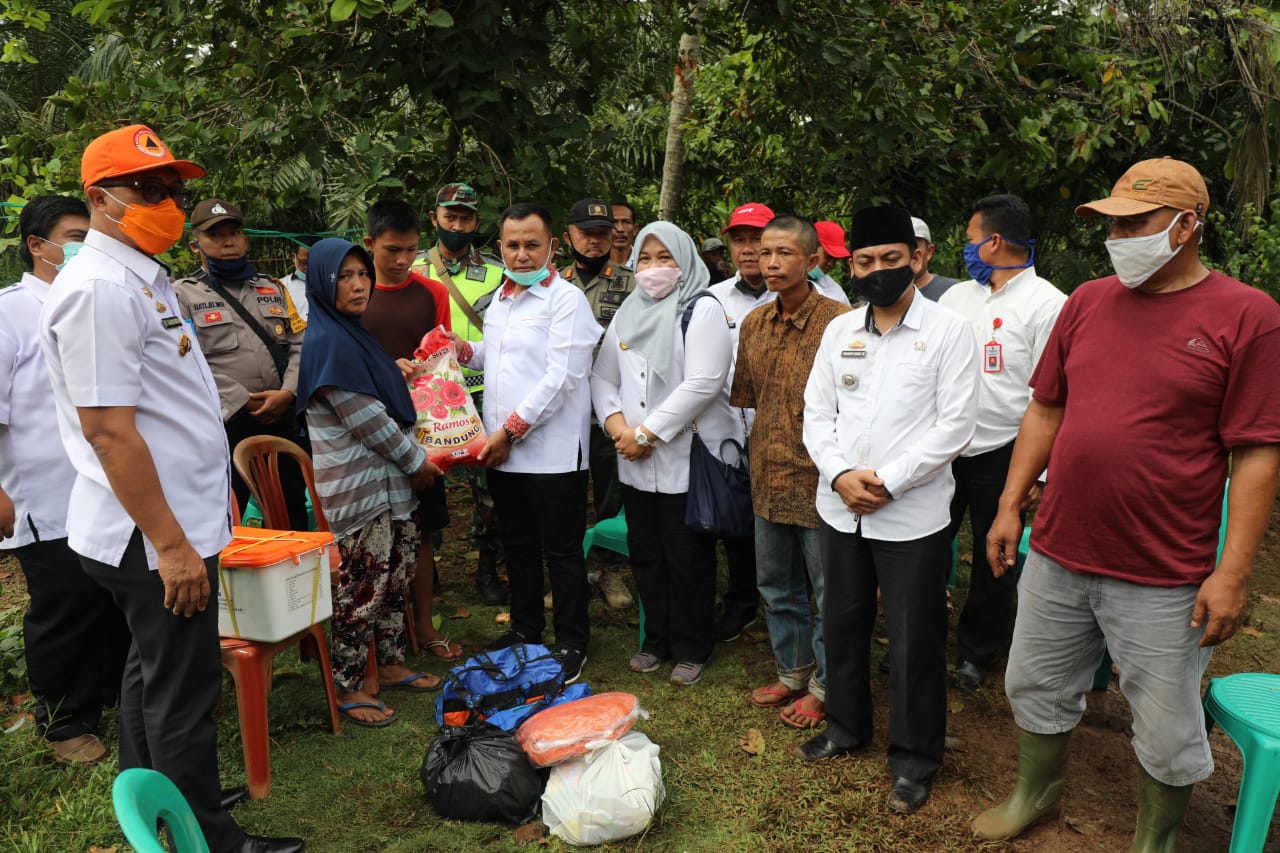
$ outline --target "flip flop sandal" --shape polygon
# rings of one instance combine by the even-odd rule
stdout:
[[[458,660],[463,657],[463,651],[460,645],[456,653],[451,653],[452,641],[447,637],[442,639],[420,644],[420,649],[429,651],[436,659],[444,661]],[[441,648],[444,652],[444,655],[438,652]]]
[[[398,719],[398,712],[392,712],[380,720],[372,721],[360,719],[349,713],[352,709],[363,708],[377,709],[380,713],[386,713],[385,704],[380,701],[371,702],[361,701],[348,702],[338,706],[340,716],[349,723],[362,727],[375,728],[381,728],[389,726]]]
[[[798,698],[790,707],[791,712],[812,722],[812,724],[801,724],[786,716],[783,711],[778,714],[781,722],[790,727],[801,730],[814,730],[825,720],[827,715],[823,712],[808,711],[800,707],[800,701]]]
[[[755,707],[764,708],[778,708],[802,697],[808,692],[804,689],[792,690],[786,688],[779,681],[753,691],[749,698],[750,703]],[[757,693],[762,693],[773,698],[759,702],[755,697]],[[782,685],[782,690],[776,689]]]
[[[415,672],[397,681],[391,682],[379,682],[380,689],[387,690],[398,690],[415,693],[428,693],[440,690],[443,686],[444,680],[426,673]],[[435,684],[425,687],[414,686],[412,682],[422,679],[430,679],[434,677],[437,679]]]

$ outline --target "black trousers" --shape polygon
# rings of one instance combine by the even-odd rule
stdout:
[[[597,522],[617,515],[622,507],[621,486],[618,476],[618,454],[613,442],[601,428],[593,424],[590,432],[589,447],[589,458],[592,496],[595,518]]]
[[[743,622],[755,615],[759,604],[754,535],[735,539],[727,538],[722,540],[725,549],[727,569],[727,585],[723,600],[724,608],[723,612],[726,619],[740,618]]]
[[[716,573],[715,538],[689,530],[684,521],[686,494],[667,494],[642,491],[623,485],[622,492],[628,527],[627,541],[631,565],[644,609],[645,621],[644,651],[680,662],[705,663],[711,657]]]
[[[946,585],[950,559],[950,542],[945,529],[916,540],[897,542],[868,539],[860,533],[838,532],[824,522],[819,532],[825,584],[823,614],[825,644],[828,651],[826,707],[829,737],[845,746],[871,739],[873,715],[870,670],[870,645],[877,614],[877,590],[879,586],[888,633],[891,665],[888,763],[894,775],[922,782],[929,780],[941,765],[946,728]]]
[[[224,423],[229,451],[233,454],[237,445],[246,438],[258,435],[271,435],[288,439],[310,454],[309,441],[298,434],[295,421],[291,417],[281,424],[264,424],[242,410]],[[306,508],[306,486],[301,470],[290,460],[282,458],[279,465],[281,483],[289,516],[290,530],[308,530]],[[232,488],[242,512],[247,505],[250,497],[250,489],[232,465]]]
[[[968,597],[957,625],[958,658],[986,668],[1007,648],[1014,612],[1017,575],[1009,571],[999,578],[994,577],[987,559],[985,543],[990,527],[994,520],[1012,456],[1013,441],[1004,446],[972,457],[958,457],[951,464],[957,490],[950,506],[951,520],[948,535],[953,539],[958,531],[967,507],[973,536],[973,558]]]
[[[102,709],[116,703],[130,640],[128,624],[109,593],[88,577],[77,555],[68,548],[66,538],[28,544],[13,551],[24,574],[30,601],[23,622],[28,679],[36,701],[35,718],[48,740],[59,741],[96,733]]]
[[[489,489],[502,522],[500,532],[505,556],[511,599],[512,626],[527,639],[540,638],[545,627],[543,569],[544,559],[554,601],[553,619],[557,646],[585,651],[590,638],[586,565],[582,548],[585,526],[587,470],[552,474],[511,473],[492,469],[487,471]]]
[[[217,556],[204,561],[212,590],[208,608],[189,617],[174,614],[164,607],[164,588],[159,573],[148,568],[141,532],[135,532],[118,567],[81,557],[85,573],[110,593],[127,620],[133,639],[125,666],[120,701],[120,770],[136,767],[155,769],[169,777],[190,804],[212,852],[219,853],[235,849],[245,836],[228,812],[221,807],[216,725],[213,713],[221,685],[221,663],[217,624]]]

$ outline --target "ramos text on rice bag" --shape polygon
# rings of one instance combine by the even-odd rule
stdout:
[[[233,539],[220,554],[218,610],[220,636],[267,642],[279,641],[330,617],[332,613],[330,563],[337,560],[337,550],[332,533],[283,531],[237,526],[233,528]]]
[[[414,371],[409,380],[410,393],[417,416],[414,437],[426,451],[429,460],[443,471],[454,465],[475,463],[488,438],[464,381],[454,347],[440,326],[425,335],[415,355]]]

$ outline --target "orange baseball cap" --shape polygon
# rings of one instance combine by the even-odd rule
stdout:
[[[1202,217],[1209,207],[1209,197],[1205,181],[1199,172],[1188,163],[1167,157],[1142,161],[1130,167],[1115,184],[1109,197],[1077,206],[1074,212],[1078,216],[1129,216],[1141,214],[1163,207],[1194,211]]]
[[[106,179],[131,175],[164,167],[173,168],[183,180],[202,177],[207,173],[204,168],[190,161],[175,159],[167,147],[153,131],[145,125],[135,124],[104,133],[93,140],[84,150],[81,165],[82,182],[85,189]]]

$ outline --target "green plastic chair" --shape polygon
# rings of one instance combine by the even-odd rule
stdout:
[[[158,821],[163,821],[170,833],[177,853],[210,853],[210,849],[190,807],[176,786],[162,773],[150,769],[132,768],[120,772],[113,785],[112,800],[117,820],[129,843],[137,853],[166,853],[159,836]]]
[[[1237,745],[1243,757],[1243,766],[1229,853],[1262,853],[1280,794],[1280,675],[1261,673],[1239,673],[1211,680],[1203,701],[1211,728],[1215,720]]]
[[[627,529],[625,511],[624,507],[616,516],[599,521],[585,533],[583,544],[584,557],[588,555],[592,547],[601,547],[629,557],[629,552],[627,544]]]
[[[255,497],[251,495],[240,522],[244,526],[262,528],[264,524],[264,517]],[[317,529],[316,521],[309,491],[305,499],[308,522],[308,530],[313,531]]]

